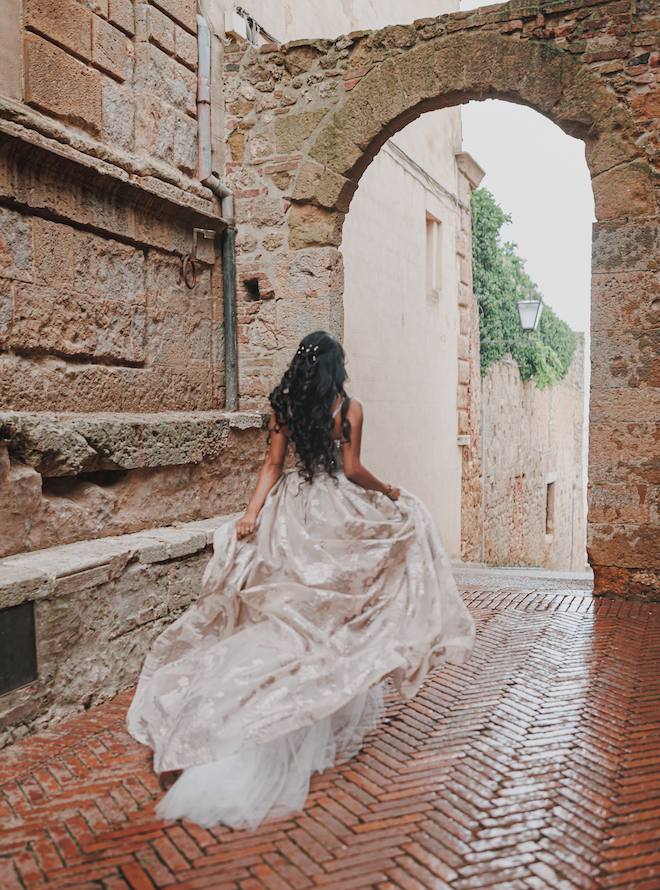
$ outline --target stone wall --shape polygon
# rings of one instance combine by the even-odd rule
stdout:
[[[543,390],[537,389],[533,380],[521,381],[517,363],[508,357],[493,364],[483,382],[484,428],[485,538],[485,562],[492,565],[526,565],[564,571],[584,571],[586,535],[584,509],[583,449],[584,387],[584,337],[578,334],[579,340],[568,375],[561,383]],[[474,559],[481,548],[481,520],[471,526],[477,534],[465,549]]]
[[[207,410],[224,404],[223,328],[221,274],[213,239],[201,240],[197,283],[190,290],[182,279],[182,257],[191,251],[194,227],[221,232],[225,226],[215,199],[195,178],[197,164],[196,71],[197,57],[195,3],[190,0],[165,0],[155,3],[111,0],[91,5],[69,0],[25,0],[22,19],[11,23],[19,28],[23,73],[21,95],[0,97],[0,409],[36,411],[124,411]]]
[[[110,698],[136,683],[145,657],[157,635],[200,594],[202,574],[210,556],[214,529],[231,518],[227,516],[175,528],[162,528],[137,534],[57,547],[24,556],[15,556],[0,560],[0,610],[29,602],[33,602],[38,679],[0,696],[0,747]]]

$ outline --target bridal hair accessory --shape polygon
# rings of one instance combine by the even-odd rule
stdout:
[[[312,360],[315,361],[317,360],[317,353],[319,348],[318,344],[313,346],[309,345],[305,347],[300,346],[297,351],[297,355],[307,355],[312,354]]]

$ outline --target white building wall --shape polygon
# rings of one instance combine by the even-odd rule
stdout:
[[[455,245],[458,221],[457,205],[449,195],[457,195],[456,153],[461,150],[460,108],[451,108],[425,115],[402,130],[384,147],[363,176],[345,222],[342,247],[345,263],[345,343],[352,391],[363,401],[366,418],[362,450],[365,464],[383,479],[398,483],[422,498],[435,517],[451,556],[460,556],[461,451],[457,444],[458,276]],[[242,6],[278,43],[306,37],[332,38],[354,30],[373,29],[458,10],[458,0],[244,0]],[[440,293],[428,297],[426,275],[426,214],[440,221],[442,234]],[[222,33],[225,11],[235,8],[232,0],[202,0],[202,10],[218,34]],[[442,188],[435,187],[415,165],[427,172]]]

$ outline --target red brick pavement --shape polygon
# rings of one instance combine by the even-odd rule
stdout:
[[[478,641],[470,663],[434,672],[413,702],[403,702],[391,693],[386,720],[354,760],[314,778],[305,811],[287,820],[265,822],[258,831],[205,830],[189,823],[164,823],[154,817],[154,801],[162,791],[161,780],[152,772],[149,752],[129,738],[123,723],[131,693],[15,745],[0,755],[0,890],[130,890],[211,888],[215,890],[350,890],[470,890],[483,887],[492,890],[660,890],[660,605],[594,600],[582,590],[545,592],[466,591],[464,595],[478,622]]]

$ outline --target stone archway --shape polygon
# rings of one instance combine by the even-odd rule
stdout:
[[[342,332],[341,232],[343,220],[362,173],[387,139],[424,112],[477,99],[498,98],[530,106],[585,142],[596,204],[592,277],[592,358],[589,550],[599,594],[660,598],[660,520],[656,515],[660,489],[660,426],[656,420],[660,401],[660,339],[656,329],[660,300],[660,230],[657,216],[659,151],[658,21],[627,0],[614,5],[586,0],[553,0],[521,7],[505,5],[389,27],[377,32],[357,32],[335,40],[297,41],[283,47],[227,47],[225,58],[226,121],[232,158],[225,172],[236,186],[240,282],[252,282],[239,306],[242,404],[256,406],[282,369],[300,335],[315,326]]]

